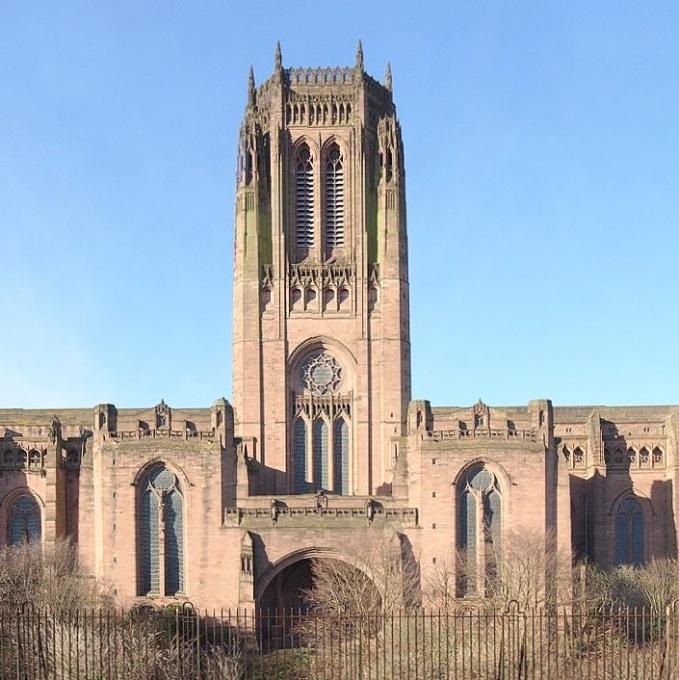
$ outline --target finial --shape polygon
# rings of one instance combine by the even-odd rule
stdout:
[[[387,90],[391,92],[393,87],[392,78],[392,74],[391,65],[388,60],[386,67],[385,77],[384,81],[384,85]]]
[[[282,55],[280,41],[277,41],[275,51],[275,70],[280,70],[282,67]]]
[[[248,79],[248,104],[253,106],[255,98],[255,84],[254,71],[252,66],[250,66],[249,74]]]
[[[363,52],[362,42],[359,37],[356,54],[356,68],[363,70],[364,61]]]

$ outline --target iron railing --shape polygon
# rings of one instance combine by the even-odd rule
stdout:
[[[679,608],[672,607],[657,613],[642,608],[590,611],[563,608],[521,610],[515,604],[504,610],[436,611],[411,610],[379,615],[356,616],[288,611],[261,612],[254,616],[247,612],[198,612],[187,607],[138,610],[85,610],[58,612],[26,606],[20,609],[0,609],[0,678],[10,680],[93,679],[134,680],[188,678],[212,679],[379,680],[512,680],[542,678],[549,680],[652,679],[663,680],[679,678]]]

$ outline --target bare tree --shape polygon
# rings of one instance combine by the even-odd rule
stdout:
[[[492,553],[495,566],[495,573],[486,579],[486,598],[496,604],[505,605],[511,601],[515,601],[523,608],[545,604],[546,597],[545,581],[547,564],[544,533],[510,530],[503,535],[501,545],[487,544]]]
[[[376,535],[371,534],[363,539],[353,537],[341,543],[338,551],[344,559],[316,559],[312,561],[312,587],[305,592],[305,596],[311,607],[323,611],[368,616],[391,611],[410,606],[419,599],[419,568],[410,554],[404,554],[399,536],[395,532]]]
[[[54,544],[27,543],[0,549],[0,602],[9,607],[27,604],[39,607],[49,607],[54,610],[61,611],[85,607],[101,607],[112,603],[111,595],[80,567],[74,547],[68,541],[59,541]]]
[[[445,613],[452,613],[459,608],[458,589],[458,580],[460,572],[459,565],[456,570],[456,562],[462,562],[458,553],[457,557],[440,559],[436,564],[427,574],[423,580],[422,594],[424,607],[431,610],[436,610]]]

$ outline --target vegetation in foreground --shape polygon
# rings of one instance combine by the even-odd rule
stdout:
[[[265,679],[387,678],[508,677],[570,677],[574,673],[593,678],[679,677],[679,612],[673,605],[679,598],[679,564],[673,560],[655,560],[641,568],[621,566],[608,572],[583,564],[550,588],[544,587],[546,565],[537,547],[530,549],[531,538],[523,535],[520,542],[506,541],[493,578],[488,580],[484,599],[457,599],[454,571],[444,562],[422,579],[415,565],[404,564],[399,546],[391,542],[343,548],[351,563],[321,559],[313,563],[314,585],[306,594],[310,612],[259,619],[257,630],[239,630],[232,619],[212,619],[186,609],[116,611],[114,599],[79,567],[74,549],[64,542],[53,547],[25,545],[0,550],[0,675],[4,678],[124,678],[170,680],[177,678]]]

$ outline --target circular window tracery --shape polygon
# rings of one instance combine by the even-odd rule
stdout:
[[[307,390],[314,396],[322,396],[336,393],[342,381],[342,368],[333,356],[325,352],[320,352],[313,355],[305,361],[302,367],[302,380]]]

